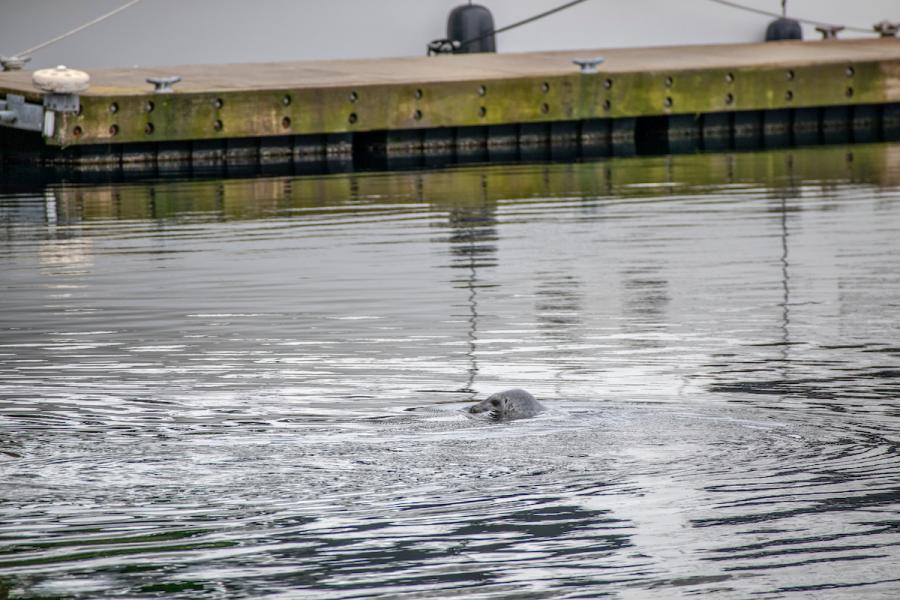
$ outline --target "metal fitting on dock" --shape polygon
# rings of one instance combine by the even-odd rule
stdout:
[[[11,124],[15,123],[18,119],[18,115],[15,111],[7,110],[7,100],[0,100],[0,123]]]
[[[880,37],[895,37],[900,29],[900,23],[884,20],[872,26],[875,32],[879,33]]]
[[[598,72],[597,66],[605,61],[604,57],[598,57],[582,59],[573,59],[572,62],[579,67],[582,74],[594,74]]]
[[[822,36],[822,39],[837,39],[839,32],[844,30],[846,28],[844,26],[834,25],[822,25],[815,28]]]
[[[0,71],[13,71],[22,70],[25,64],[31,60],[31,57],[25,56],[0,56]]]
[[[0,122],[15,129],[34,131],[41,131],[41,127],[43,116],[43,108],[39,105],[26,102],[24,96],[16,94],[7,94],[5,100],[0,100]]]
[[[90,78],[88,74],[82,71],[67,68],[63,64],[51,69],[42,69],[34,72],[32,79],[33,85],[38,89],[45,92],[56,94],[76,94],[84,91],[88,89]]]
[[[40,132],[46,137],[52,137],[55,132],[56,113],[77,113],[80,109],[79,93],[87,90],[90,78],[87,73],[60,66],[53,69],[45,69],[37,71],[33,74],[32,83],[39,90],[44,92],[42,104],[28,102],[23,94],[8,93],[4,99],[0,101],[0,123],[13,129]]]
[[[154,85],[154,93],[160,94],[165,93],[174,93],[173,85],[181,81],[181,76],[166,76],[164,77],[150,77],[146,79],[147,83]]]

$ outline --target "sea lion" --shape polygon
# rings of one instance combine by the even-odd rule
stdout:
[[[474,414],[485,412],[489,413],[490,417],[496,420],[509,420],[534,416],[547,409],[526,391],[521,389],[513,389],[493,394],[481,402],[468,408],[467,412]]]

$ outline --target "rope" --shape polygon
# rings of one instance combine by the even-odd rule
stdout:
[[[61,35],[19,53],[14,56],[19,57],[26,56],[77,33],[110,17],[140,2],[142,0],[130,0],[129,2],[97,18]]]
[[[482,40],[496,34],[502,33],[538,20],[567,9],[587,1],[588,0],[573,0],[556,7],[503,27],[498,29],[494,29],[474,38],[469,39],[461,42],[458,48],[462,48],[468,45]]]
[[[733,2],[729,0],[708,0],[715,3],[733,8],[771,17],[782,18],[785,16],[785,3],[782,2],[783,14],[758,9]],[[790,18],[798,22],[820,27],[834,27],[836,24],[796,17]],[[844,30],[870,34],[874,31],[870,28],[864,28],[852,26],[844,26]]]

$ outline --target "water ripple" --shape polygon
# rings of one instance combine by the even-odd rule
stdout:
[[[900,435],[896,226],[900,196],[897,146],[878,145],[748,154],[659,157],[593,163],[472,167],[433,172],[242,179],[157,180],[135,183],[45,186],[29,194],[0,197],[0,597],[437,597],[891,597],[899,588]],[[514,385],[529,388],[549,409],[536,418],[497,424],[463,412],[472,400]]]

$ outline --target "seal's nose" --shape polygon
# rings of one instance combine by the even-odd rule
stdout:
[[[471,414],[476,414],[482,412],[483,410],[480,403],[472,406],[467,409],[467,411]]]

